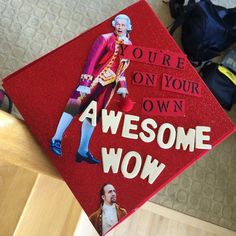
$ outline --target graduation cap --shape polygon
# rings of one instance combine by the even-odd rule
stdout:
[[[99,233],[103,234],[109,230],[131,214],[147,200],[203,155],[235,131],[235,127],[199,76],[146,1],[139,1],[34,62],[30,64],[6,78],[3,85],[17,107],[33,134],[59,171]],[[99,206],[105,201],[114,204],[117,216],[106,221],[110,226],[103,230],[101,222],[96,218],[101,212]],[[62,138],[56,132],[63,114],[68,118],[62,122],[66,127],[61,134]],[[87,137],[87,144],[82,144],[83,134]],[[108,199],[106,194],[109,189],[112,196]],[[116,22],[112,23],[117,16],[121,16]],[[110,184],[103,188],[105,182]]]

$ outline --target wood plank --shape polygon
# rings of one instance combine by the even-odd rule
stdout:
[[[81,215],[82,210],[83,211],[77,200],[74,198],[71,205],[66,218],[65,219],[64,227],[62,229],[61,235],[72,235],[74,231],[78,221]],[[66,191],[70,191],[69,189]],[[72,193],[71,194],[72,196]]]
[[[116,228],[114,230],[107,234],[107,236],[129,235],[130,236],[223,236],[221,235],[212,233],[200,228],[194,227],[192,226],[157,214],[141,208],[125,221],[123,222]],[[79,236],[85,236],[84,234]]]
[[[67,186],[63,181],[57,179],[42,175],[38,175],[35,185],[32,191],[25,208],[22,214],[15,231],[14,236],[30,235],[31,236],[43,236],[47,235],[54,236],[58,236],[73,235],[75,228],[81,212],[81,208]]]
[[[155,204],[151,202],[148,202],[145,204],[132,215],[114,229],[107,234],[107,236],[118,236],[122,235],[137,236],[236,236],[236,232],[231,231],[229,230],[212,224],[187,215],[178,212]],[[93,228],[86,214],[82,213],[79,221],[75,231],[74,236],[98,236],[98,235]]]
[[[2,160],[10,163],[30,170],[35,172],[40,173],[61,179],[61,177],[45,153],[40,147],[32,135],[29,131],[24,122],[5,112],[0,111],[0,143],[1,151],[0,160]]]
[[[79,219],[75,230],[73,236],[98,236],[98,234],[93,226],[89,220],[89,219],[85,212],[83,211],[82,211]]]
[[[159,215],[181,223],[183,223],[192,227],[198,228],[213,234],[221,236],[223,235],[226,236],[236,236],[236,232],[227,229],[211,223],[207,222],[191,216],[182,213],[165,207],[156,204],[149,201],[142,206],[142,209]]]
[[[34,185],[35,181],[37,177],[37,174],[18,167],[9,164],[2,161],[0,161],[0,190],[1,188],[0,195],[0,236],[12,236],[19,220],[31,191]]]

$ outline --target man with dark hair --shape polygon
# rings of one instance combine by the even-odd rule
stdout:
[[[90,215],[89,219],[99,234],[99,235],[103,235],[123,217],[127,214],[126,210],[124,208],[120,208],[118,204],[116,202],[117,197],[116,196],[116,191],[113,185],[109,183],[103,185],[100,191],[101,204],[98,210]]]

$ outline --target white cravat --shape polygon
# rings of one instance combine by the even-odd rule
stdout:
[[[118,38],[119,40],[123,40],[125,44],[128,44],[129,40],[126,36],[127,35],[122,35],[124,36],[119,36]]]
[[[118,222],[117,213],[116,209],[115,204],[111,205],[108,205],[104,204],[102,208],[102,230],[104,235],[113,225],[114,225]]]

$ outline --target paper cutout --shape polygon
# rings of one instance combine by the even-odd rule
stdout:
[[[82,114],[79,119],[79,121],[83,122],[85,119],[89,118],[91,121],[92,126],[96,126],[97,124],[97,102],[95,101],[91,101],[91,102]]]
[[[131,45],[133,46],[125,45],[120,45],[121,49],[120,55],[125,58],[134,61],[151,64],[154,65],[161,66],[174,69],[183,70],[185,67],[186,61],[186,57],[184,54],[171,52],[171,51],[161,49],[149,48],[141,46],[137,46]]]
[[[119,124],[122,116],[122,112],[120,112],[114,113],[116,112],[112,110],[108,112],[106,109],[103,109],[102,112],[102,129],[103,133],[107,133],[109,129],[110,130],[112,134],[116,134],[118,129]]]
[[[132,115],[126,114],[124,120],[124,122],[122,132],[122,137],[132,139],[138,139],[138,135],[134,133],[130,132],[133,130],[137,130],[138,128],[137,122],[140,120],[140,117]]]
[[[186,133],[183,127],[178,127],[177,130],[178,136],[177,134],[176,140],[176,144],[175,148],[178,150],[180,150],[182,146],[183,150],[187,150],[188,147],[189,149],[189,151],[192,152],[194,151],[195,143],[195,139],[196,133],[195,129],[189,129]]]
[[[120,162],[122,153],[123,152],[122,148],[118,148],[116,151],[114,148],[110,148],[108,152],[107,148],[103,147],[102,150],[103,168],[104,173],[108,173],[110,170],[111,168],[113,173],[118,173],[119,167]]]
[[[153,159],[152,161],[152,157],[149,155],[147,155],[144,166],[142,171],[141,176],[142,179],[146,179],[148,176],[148,182],[149,184],[153,184],[154,182],[162,172],[166,166],[162,163],[159,164],[159,161],[157,159]]]
[[[132,84],[135,85],[144,86],[155,87],[157,85],[158,75],[153,73],[147,72],[143,72],[135,71],[134,73],[133,71],[132,78]]]
[[[202,142],[206,141],[210,141],[210,135],[204,134],[205,131],[205,133],[207,132],[211,132],[211,127],[201,126],[197,126],[196,129],[196,148],[201,149],[211,149],[212,147],[212,145],[210,144],[205,144]]]
[[[126,209],[121,207],[116,203],[117,199],[117,192],[115,187],[110,183],[105,183],[100,189],[100,191],[101,203],[99,208],[89,216],[89,218],[91,222],[92,223],[99,234],[100,235],[105,235],[111,228],[113,226],[119,222],[127,213]]]
[[[144,98],[142,104],[142,113],[143,115],[152,116],[185,116],[185,99],[162,98]]]
[[[178,77],[174,76],[164,73],[162,76],[162,88],[163,90],[172,91],[178,93],[185,94],[193,96],[197,96],[197,97],[201,96],[201,86],[199,82],[193,81]]]

